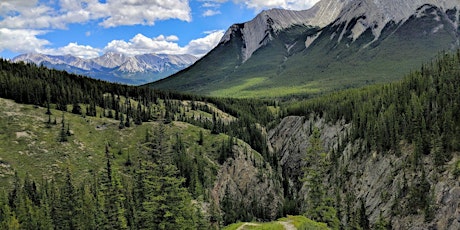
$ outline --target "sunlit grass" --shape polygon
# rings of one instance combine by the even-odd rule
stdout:
[[[239,85],[231,86],[227,88],[217,90],[210,93],[211,96],[222,97],[252,98],[269,98],[300,94],[312,94],[321,92],[322,88],[316,83],[304,84],[293,86],[285,86],[268,83],[272,86],[264,87],[264,83],[266,86],[268,79],[261,77],[257,77],[245,80],[243,84]]]
[[[50,179],[55,175],[62,174],[69,167],[76,181],[80,181],[102,170],[105,164],[105,146],[109,144],[109,151],[113,158],[113,166],[117,168],[122,169],[129,156],[132,162],[137,162],[138,157],[142,152],[142,144],[145,140],[146,133],[153,130],[160,125],[160,122],[145,122],[141,125],[132,124],[130,128],[119,129],[119,120],[99,117],[101,111],[99,107],[97,117],[92,117],[73,114],[68,112],[64,112],[65,129],[70,128],[73,135],[69,137],[67,142],[59,142],[59,134],[61,130],[62,112],[51,108],[51,121],[56,120],[56,125],[47,125],[48,117],[45,113],[47,108],[18,104],[10,100],[0,98],[0,186],[11,183],[15,171],[24,179],[25,174],[29,174],[37,181]],[[174,144],[177,136],[181,137],[186,147],[193,153],[203,153],[211,161],[217,159],[220,145],[224,140],[228,140],[228,136],[223,134],[211,135],[210,131],[187,123],[179,122],[173,122],[166,125],[166,135],[170,144]],[[204,135],[203,145],[198,145],[200,130]],[[210,170],[212,170],[214,163],[210,162]]]

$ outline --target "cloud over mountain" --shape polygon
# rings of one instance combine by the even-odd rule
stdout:
[[[309,8],[320,0],[250,0],[252,1],[244,0],[200,0],[204,2],[202,6],[204,7],[215,8],[220,5],[227,2],[231,1],[237,4],[240,4],[245,7],[253,9],[259,11],[263,9],[278,8],[294,10],[303,10]]]
[[[200,36],[196,31],[194,36],[179,34],[172,32],[161,32],[163,28],[157,29],[158,22],[175,21],[185,24],[191,24],[198,18],[215,17],[226,14],[228,3],[243,9],[251,9],[255,12],[269,8],[302,9],[310,7],[319,0],[253,0],[249,1],[237,0],[199,0],[195,1],[183,0],[170,0],[166,1],[154,0],[109,0],[105,1],[95,0],[1,0],[0,5],[0,34],[2,41],[0,45],[0,53],[4,52],[21,53],[35,52],[56,55],[69,54],[84,58],[91,58],[108,51],[122,52],[128,55],[136,55],[145,52],[151,53],[159,50],[163,53],[185,53],[197,56],[203,56],[217,44],[223,34],[222,30],[227,26],[202,29]],[[96,45],[89,41],[88,37],[97,36],[98,32],[118,28],[133,28],[133,26],[142,26],[143,31],[137,31],[137,35],[131,31],[130,37],[115,37],[105,39],[103,44]],[[67,31],[75,32],[75,27],[83,27],[80,37],[70,33],[64,40],[53,35],[57,32],[63,34]],[[155,33],[144,32],[144,29],[150,27]],[[212,33],[202,34],[205,30],[216,30]],[[170,39],[171,35],[177,39]]]

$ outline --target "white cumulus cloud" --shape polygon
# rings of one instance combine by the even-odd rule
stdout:
[[[65,55],[69,54],[77,57],[89,59],[90,58],[94,58],[100,56],[101,50],[87,45],[79,45],[79,44],[75,42],[76,43],[70,43],[66,46],[55,49],[45,49],[39,50],[39,53],[41,53],[53,55]]]
[[[235,3],[240,4],[247,8],[253,9],[258,12],[263,9],[278,8],[288,9],[293,10],[304,10],[310,8],[320,0],[200,0],[204,2],[202,7],[219,5],[226,2],[231,1]]]
[[[0,3],[0,19],[0,27],[22,29],[28,28],[39,29],[46,29],[55,28],[62,29],[66,28],[68,24],[75,23],[84,23],[92,20],[96,21],[100,21],[100,25],[104,27],[114,27],[122,25],[152,25],[159,20],[177,19],[185,21],[191,21],[191,11],[188,0],[108,0],[104,3],[99,2],[99,0],[57,0],[53,1],[21,0],[3,0]]]
[[[120,40],[114,40],[108,43],[104,50],[106,52],[112,51],[122,53],[129,55],[136,55],[148,53],[182,53],[181,47],[173,41],[169,40],[165,36],[161,35],[157,37],[153,38],[146,37],[142,34],[137,34],[132,38],[128,41]]]
[[[215,10],[209,9],[205,11],[205,13],[204,11],[202,15],[205,17],[207,17],[217,15],[222,13],[218,10]]]
[[[19,53],[32,52],[38,52],[43,46],[51,44],[46,40],[37,38],[38,35],[46,34],[46,31],[35,30],[21,29],[16,29],[0,28],[0,36],[1,40],[0,45],[0,52],[7,49],[11,51]]]
[[[184,48],[186,48],[186,53],[194,55],[200,57],[205,55],[206,54],[218,44],[224,34],[224,30],[216,30],[218,31],[213,31],[207,32],[207,36],[197,39],[190,41],[188,45]]]
[[[107,17],[99,24],[105,27],[112,27],[122,25],[134,25],[138,24],[149,25],[153,25],[157,20],[178,19],[185,21],[191,21],[191,10],[187,0],[170,0],[166,1],[162,0],[123,0],[119,1],[108,1],[107,4],[102,4],[102,9],[106,11]]]
[[[0,2],[0,15],[4,15],[8,13],[19,12],[23,11],[24,10],[29,9],[37,5],[38,0],[3,0],[1,1]]]
[[[167,36],[161,35],[153,38],[149,38],[142,34],[138,34],[128,41],[120,40],[114,40],[108,43],[103,52],[110,52],[108,51],[123,53],[131,56],[148,53],[175,54],[189,54],[197,56],[202,56],[217,45],[224,33],[225,32],[220,30],[207,33],[205,37],[196,39],[191,41],[186,46],[181,46],[177,43],[178,39],[175,35]]]

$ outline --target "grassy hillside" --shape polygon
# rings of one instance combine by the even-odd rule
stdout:
[[[46,108],[29,105],[18,104],[11,100],[0,98],[0,150],[1,154],[0,183],[5,186],[11,182],[15,171],[22,177],[29,173],[35,180],[48,179],[61,174],[69,167],[74,173],[75,178],[80,181],[103,168],[105,161],[105,146],[108,144],[113,155],[114,166],[122,170],[128,169],[124,166],[128,159],[135,163],[142,153],[142,144],[145,140],[147,135],[153,135],[158,128],[164,122],[148,122],[128,128],[120,129],[119,122],[113,119],[78,115],[53,109],[51,117],[52,121],[56,120],[56,124],[49,125],[46,113]],[[213,166],[217,160],[220,144],[229,138],[225,135],[210,135],[210,131],[187,123],[177,121],[164,126],[168,140],[168,145],[173,145],[176,141],[176,137],[180,136],[185,147],[194,154],[200,152],[206,153],[207,163],[211,170],[215,170]],[[65,143],[59,141],[63,113],[66,125],[65,130],[68,126],[72,134]],[[210,116],[203,111],[194,111],[195,116]],[[201,145],[197,142],[200,138],[202,132],[204,140]],[[206,175],[212,178],[212,174]]]
[[[14,229],[18,225],[27,229],[47,229],[51,226],[65,226],[69,228],[94,229],[108,225],[112,228],[168,228],[186,226],[206,228],[222,224],[221,206],[218,202],[225,194],[215,194],[229,183],[227,176],[236,181],[244,179],[246,184],[254,188],[266,184],[270,193],[280,196],[273,186],[275,178],[268,162],[275,160],[270,157],[264,136],[264,126],[271,122],[278,110],[270,106],[268,102],[253,100],[220,99],[158,91],[147,88],[113,84],[32,65],[0,60],[0,96],[10,99],[0,99],[0,164],[0,184],[6,188],[0,195],[0,229]],[[236,218],[248,219],[257,218],[267,219],[278,214],[259,211],[274,200],[262,197],[260,203],[245,204]],[[236,166],[245,168],[247,172],[257,177],[221,174]],[[233,185],[237,191],[242,191],[239,185]],[[120,213],[115,221],[113,213]],[[157,221],[146,221],[150,218]]]

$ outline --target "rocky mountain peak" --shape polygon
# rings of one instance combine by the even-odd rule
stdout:
[[[391,21],[398,23],[405,21],[411,16],[416,13],[416,10],[425,5],[431,5],[445,10],[460,6],[460,2],[457,0],[413,0],[409,1],[391,0],[347,0],[347,4],[343,8],[334,24],[339,24],[344,22],[349,23],[355,19],[359,18],[352,30],[353,41],[355,40],[365,31],[369,28],[371,28],[376,40],[377,40],[386,24]]]
[[[35,53],[22,54],[13,59],[14,62],[22,61],[28,63],[34,63],[38,65],[42,64],[50,68],[65,70],[69,72],[91,76],[100,79],[111,81],[126,83],[144,84],[151,81],[160,79],[185,68],[193,64],[198,58],[192,55],[152,54],[144,54],[132,56],[115,52],[107,52],[101,56],[90,59],[81,58],[70,55],[50,55]]]
[[[408,1],[394,0],[322,0],[307,10],[297,11],[278,9],[264,10],[252,20],[248,22],[231,26],[221,39],[220,43],[226,43],[236,36],[241,36],[244,44],[242,50],[242,62],[247,61],[257,49],[267,44],[272,38],[272,34],[287,28],[297,25],[309,26],[322,28],[332,23],[337,25],[345,22],[347,24],[357,19],[358,20],[352,29],[352,36],[354,41],[365,31],[370,27],[376,39],[380,36],[381,32],[387,23],[391,21],[398,23],[406,20],[415,13],[418,8],[427,4],[435,6],[442,9],[450,9],[456,7],[460,8],[460,2],[457,0],[412,0]]]
[[[271,37],[271,32],[275,33],[281,30],[297,25],[302,25],[316,27],[323,27],[329,24],[335,20],[343,6],[348,0],[324,0],[319,2],[311,8],[307,10],[298,11],[279,9],[264,10],[251,21],[241,24],[236,24],[230,27],[221,39],[220,43],[225,43],[229,41],[237,34],[242,34],[244,43],[243,54],[243,62],[250,58],[251,56],[257,49],[266,44]]]
[[[121,65],[128,60],[128,56],[121,53],[112,52],[108,52],[103,55],[99,57],[93,59],[95,63],[108,68],[113,68]]]

